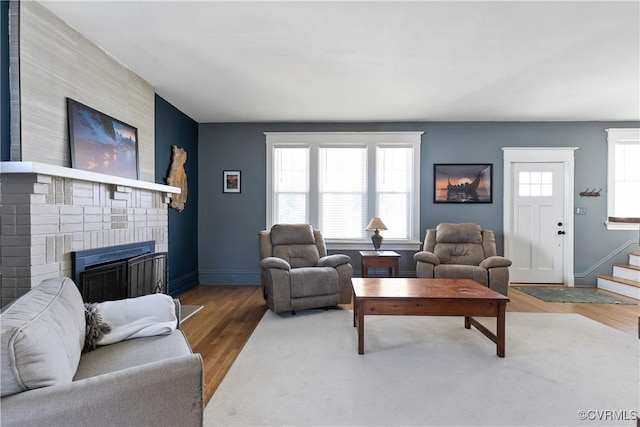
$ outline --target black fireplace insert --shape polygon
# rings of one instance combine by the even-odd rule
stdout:
[[[72,253],[72,261],[75,281],[85,302],[100,302],[141,296],[153,293],[167,293],[167,252],[155,252],[155,241],[144,242],[80,251]]]

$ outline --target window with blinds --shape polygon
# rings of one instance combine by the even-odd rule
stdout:
[[[413,166],[413,147],[377,147],[376,164],[376,209],[388,229],[385,233],[385,239],[411,239],[413,217],[412,206],[414,202],[414,197],[418,197],[413,190],[413,179],[414,175]]]
[[[367,223],[367,147],[324,147],[320,146],[318,150],[318,203],[318,224],[326,239],[361,239],[365,237],[364,229]]]
[[[607,204],[608,218],[640,218],[640,171],[640,129],[629,128],[621,129],[608,129],[608,189],[607,193],[608,199]],[[631,228],[635,229],[637,226],[622,225],[607,223],[609,229]]]
[[[276,219],[275,223],[308,223],[310,194],[309,190],[309,147],[281,147],[274,149],[274,164],[273,197],[275,204]]]
[[[419,242],[419,167],[421,132],[359,132],[355,133],[265,133],[267,137],[267,228],[277,223],[308,223],[321,230],[328,244],[344,244],[349,243],[370,244],[370,233],[365,230],[370,219],[375,216],[380,217],[388,228],[383,233],[386,243]]]

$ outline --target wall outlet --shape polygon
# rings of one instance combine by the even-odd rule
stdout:
[[[575,214],[578,215],[586,215],[587,213],[587,209],[582,207],[576,207],[575,210]]]

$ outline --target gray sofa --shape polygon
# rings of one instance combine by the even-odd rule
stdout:
[[[471,279],[504,295],[508,294],[509,276],[509,267],[513,263],[508,259],[497,255],[494,232],[490,230],[484,230],[478,224],[470,223],[440,223],[436,229],[427,229],[422,251],[413,255],[416,262],[416,277],[421,278],[450,278]]]
[[[47,279],[9,306],[0,315],[1,339],[1,426],[200,426],[203,421],[203,364],[199,354],[193,354],[187,339],[178,327],[169,334],[124,340],[83,353],[86,326],[84,305],[78,289],[70,278]],[[179,313],[179,303],[176,299],[176,308]]]
[[[328,255],[324,239],[320,231],[312,229],[310,224],[276,224],[269,230],[259,231],[259,249],[261,261],[261,275],[264,292],[268,307],[276,313],[346,304],[351,303],[352,289],[351,280],[353,272],[349,256],[342,254]]]

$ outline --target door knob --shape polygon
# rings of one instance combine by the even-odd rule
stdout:
[[[564,235],[565,233],[564,231],[560,230],[556,233],[559,235]]]

